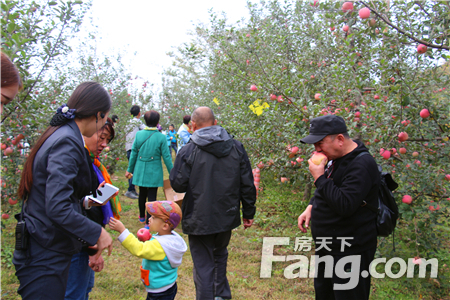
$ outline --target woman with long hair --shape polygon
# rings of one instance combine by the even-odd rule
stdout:
[[[90,292],[94,286],[95,276],[95,272],[101,272],[104,266],[104,261],[102,256],[96,257],[88,247],[83,247],[82,251],[73,255],[70,266],[69,273],[69,277],[66,290],[65,300],[71,300],[88,299]],[[104,126],[91,137],[84,137],[85,147],[89,151],[91,162],[98,184],[104,182],[112,184],[111,179],[106,167],[101,162],[99,157],[102,152],[115,137],[114,123],[109,117]],[[102,207],[94,206],[87,210],[83,208],[87,215],[87,217],[103,227],[109,223],[111,216],[116,219],[120,219],[120,215],[121,207],[118,195]]]
[[[12,62],[8,56],[1,51],[1,100],[0,113],[3,113],[3,106],[7,104],[12,101],[12,100],[17,94],[20,89],[22,89],[22,82],[18,71],[16,67]]]
[[[157,125],[160,119],[159,113],[153,110],[145,112],[144,119],[147,125],[144,129],[137,132],[133,143],[128,167],[125,176],[132,179],[133,184],[139,186],[139,221],[146,224],[146,228],[148,228],[148,222],[149,214],[146,215],[145,203],[148,201],[156,201],[158,187],[162,187],[164,179],[161,158],[162,157],[169,174],[173,166],[169,150],[167,146],[166,137],[158,130]]]
[[[28,236],[28,240],[16,245],[13,261],[20,284],[18,292],[24,299],[64,299],[71,257],[80,251],[83,245],[96,247],[98,251],[95,257],[99,257],[103,249],[108,248],[110,254],[112,247],[112,238],[102,226],[87,218],[82,212],[81,204],[88,208],[94,203],[85,196],[93,194],[95,197],[98,183],[89,161],[89,154],[84,145],[83,136],[90,137],[104,125],[111,107],[111,100],[106,90],[97,82],[84,82],[77,87],[66,104],[62,105],[50,121],[50,125],[34,145],[24,166],[18,193],[24,200],[22,214],[16,217],[25,222],[28,234],[24,231],[22,236]]]

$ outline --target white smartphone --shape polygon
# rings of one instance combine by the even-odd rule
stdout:
[[[95,198],[94,199],[93,195],[89,195],[88,198],[97,203],[102,204],[105,202],[119,190],[120,189],[108,183],[105,183],[105,185],[99,189],[97,191],[97,197]]]

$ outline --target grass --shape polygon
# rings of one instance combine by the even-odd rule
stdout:
[[[264,237],[290,237],[290,246],[275,246],[274,255],[313,255],[312,250],[306,253],[294,251],[294,238],[302,236],[297,227],[297,217],[308,204],[302,200],[302,192],[289,184],[278,185],[271,176],[263,174],[261,180],[265,190],[260,193],[257,203],[257,212],[254,226],[244,231],[242,226],[234,230],[230,242],[227,274],[234,299],[314,299],[313,279],[305,278],[288,279],[284,277],[284,269],[293,262],[273,262],[272,278],[260,278],[262,243]],[[116,239],[118,234],[107,229],[114,238],[113,253],[109,257],[104,254],[105,264],[104,270],[96,275],[95,287],[90,295],[90,299],[132,299],[141,300],[146,299],[145,289],[140,280],[139,267],[141,260],[129,254]],[[443,267],[446,276],[437,281],[430,279],[373,279],[371,299],[442,299],[449,300],[449,269],[440,263],[440,268]],[[21,299],[16,292],[19,284],[14,274],[14,267],[11,262],[14,241],[13,232],[15,221],[11,218],[3,222],[2,241],[1,299]],[[127,187],[127,182],[123,175],[125,171],[118,171],[118,180],[112,183],[122,190],[120,198],[123,210],[121,220],[131,232],[136,233],[141,226],[138,220],[138,200],[126,198],[123,194]],[[192,260],[188,249],[179,270],[177,299],[195,299],[195,289],[192,277]],[[448,249],[443,249],[441,261],[449,263]],[[165,199],[162,187],[158,191],[158,199]],[[175,230],[187,241],[187,237],[179,228]],[[125,166],[121,165],[117,169],[124,170]],[[165,179],[169,174],[165,173]]]

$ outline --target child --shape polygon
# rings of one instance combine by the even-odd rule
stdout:
[[[147,212],[151,215],[149,222],[150,231],[156,231],[158,235],[154,235],[150,240],[141,243],[137,238],[127,230],[121,221],[111,218],[109,225],[111,229],[120,233],[118,239],[127,250],[132,254],[143,259],[141,267],[141,279],[146,287],[148,293],[147,300],[152,299],[174,299],[177,292],[177,270],[182,261],[182,257],[187,249],[187,245],[180,235],[173,231],[181,221],[182,214],[180,208],[175,202],[169,201],[155,201],[146,203]]]

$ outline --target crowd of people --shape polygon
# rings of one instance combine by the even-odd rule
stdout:
[[[17,240],[13,261],[20,284],[17,292],[25,299],[88,299],[94,283],[95,273],[104,269],[103,250],[112,251],[112,238],[105,229],[106,225],[120,234],[118,240],[132,254],[143,259],[140,269],[142,281],[147,291],[147,299],[174,299],[177,292],[177,271],[187,247],[185,240],[174,230],[181,223],[183,233],[187,235],[193,263],[193,276],[197,299],[231,299],[232,295],[227,276],[228,245],[234,229],[243,223],[244,229],[252,226],[256,210],[256,194],[250,161],[243,145],[218,124],[210,107],[199,107],[184,117],[178,132],[172,123],[165,134],[161,133],[159,112],[152,110],[144,112],[142,124],[140,107],[135,105],[129,110],[132,118],[127,129],[126,143],[128,188],[124,196],[138,200],[139,213],[138,221],[156,234],[146,241],[139,241],[120,220],[121,206],[117,192],[101,205],[93,200],[105,184],[111,184],[111,178],[99,159],[99,155],[115,137],[114,125],[120,118],[116,115],[109,118],[112,102],[106,89],[96,82],[82,82],[73,92],[68,101],[57,109],[47,128],[34,145],[24,165],[18,193],[23,200],[22,211],[18,215]],[[337,116],[329,115],[310,120],[309,135],[300,141],[313,145],[316,151],[324,154],[330,162],[323,160],[318,166],[309,159],[309,167],[316,189],[308,206],[298,219],[298,228],[305,233],[311,224],[312,233],[316,246],[316,259],[331,255],[335,264],[349,256],[359,256],[362,270],[367,271],[375,253],[377,243],[375,222],[376,214],[364,207],[363,202],[376,206],[380,179],[374,157],[360,154],[368,151],[363,144],[350,138],[344,120]],[[334,274],[330,277],[323,265],[319,265],[314,283],[317,299],[368,299],[370,292],[370,277],[361,275],[355,288],[345,290],[336,289],[334,284],[341,284],[346,280]],[[7,56],[1,53],[1,105],[7,105],[23,87],[19,73]],[[163,187],[163,159],[173,190],[185,194],[181,209],[174,201],[156,201],[158,187]],[[172,159],[172,149],[175,153],[175,163]]]

